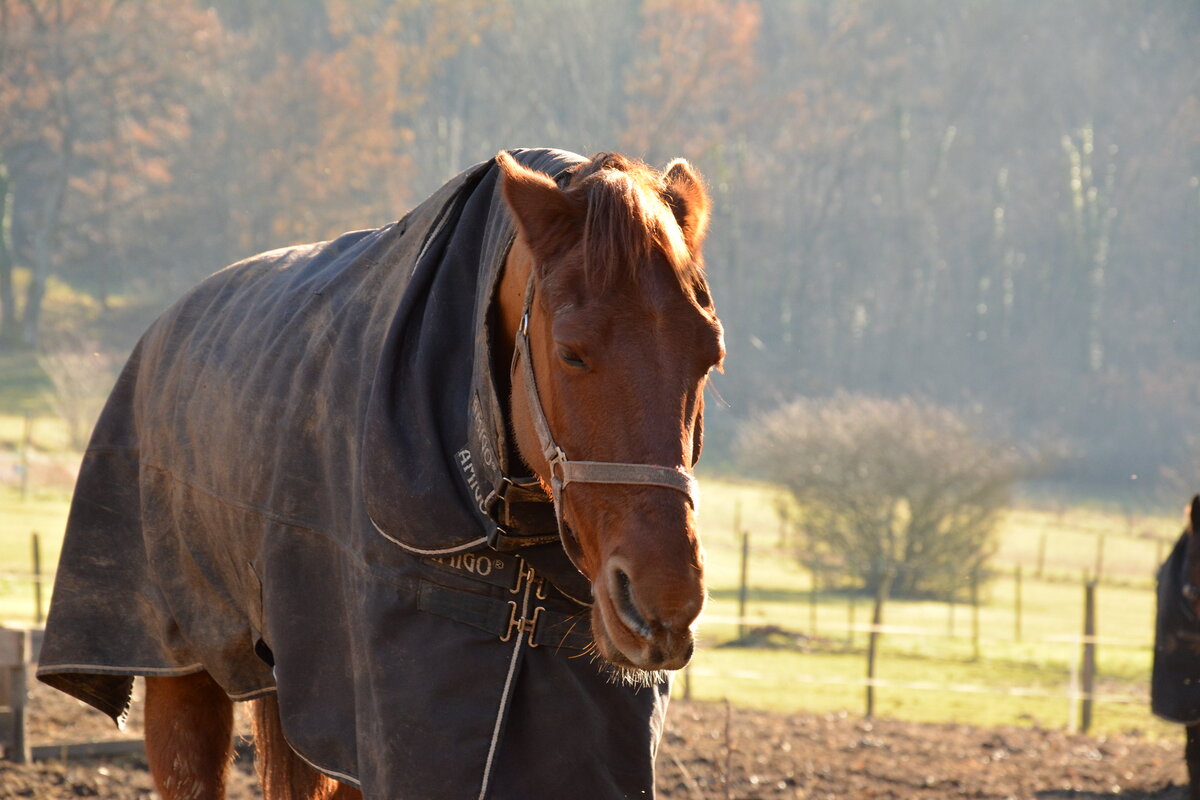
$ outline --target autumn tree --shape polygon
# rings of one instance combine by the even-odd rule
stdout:
[[[17,303],[10,275],[0,280],[5,330],[10,336],[17,328],[14,318],[20,306],[19,339],[26,347],[37,344],[46,280],[74,262],[88,265],[73,276],[102,299],[114,283],[121,256],[116,229],[137,208],[151,205],[157,188],[172,181],[171,166],[165,155],[174,140],[187,137],[179,81],[180,65],[192,58],[199,66],[213,19],[194,6],[170,7],[160,3],[99,0],[0,0],[0,120],[0,160],[12,180],[12,260],[29,267],[23,302]]]

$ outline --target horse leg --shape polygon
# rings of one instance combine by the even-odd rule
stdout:
[[[339,782],[321,773],[299,757],[285,740],[280,720],[277,697],[273,694],[254,700],[252,717],[255,748],[255,763],[264,800],[361,800],[361,793],[353,787]]]
[[[1185,755],[1189,778],[1189,797],[1193,800],[1200,800],[1200,725],[1188,725],[1186,729],[1186,742]]]
[[[144,724],[147,759],[157,789],[163,800],[222,800],[225,796],[225,780],[232,756],[233,704],[224,691],[205,671],[177,677],[147,677]]]

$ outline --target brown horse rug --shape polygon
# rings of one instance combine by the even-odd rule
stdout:
[[[489,305],[514,233],[492,160],[467,170],[398,222],[327,242],[268,252],[218,272],[170,308],[144,335],[121,374],[86,451],[70,516],[37,676],[122,721],[135,675],[180,675],[205,669],[236,700],[277,692],[285,734],[298,754],[328,775],[361,787],[368,798],[652,797],[653,761],[670,688],[665,677],[638,687],[612,679],[589,653],[588,584],[564,558],[545,496],[505,477],[509,449],[489,351]],[[584,159],[551,149],[513,152],[526,165],[560,178]]]
[[[1158,575],[1155,644],[1151,684],[1151,706],[1154,714],[1169,721],[1190,725],[1200,723],[1200,623],[1190,601],[1185,597],[1184,587],[1188,582],[1186,571],[1186,552],[1189,533],[1185,531],[1160,569]]]

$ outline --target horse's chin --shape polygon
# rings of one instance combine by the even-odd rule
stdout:
[[[611,683],[635,687],[649,687],[660,684],[667,680],[672,671],[660,669],[645,669],[636,665],[618,648],[614,645],[602,626],[593,621],[592,627],[596,648],[594,659],[601,671]],[[593,620],[597,612],[593,610]]]
[[[624,676],[635,676],[639,674],[647,677],[634,680],[639,683],[650,683],[658,681],[664,673],[681,669],[687,665],[693,652],[693,647],[688,647],[686,653],[664,658],[660,648],[639,636],[625,626],[619,615],[612,611],[606,593],[594,591],[595,597],[591,613],[591,627],[599,655],[617,672]],[[619,637],[629,643],[627,651],[616,642]],[[610,626],[619,626],[615,637]]]

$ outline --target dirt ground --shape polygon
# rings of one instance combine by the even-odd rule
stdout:
[[[868,721],[848,714],[783,716],[711,704],[674,702],[658,761],[658,795],[671,800],[736,800],[796,798],[807,800],[941,800],[945,798],[981,798],[1047,800],[1102,798],[1185,800],[1182,744],[1147,741],[1137,735],[1097,738],[1032,728],[978,728],[962,725],[926,725],[887,720]],[[0,798],[36,798],[42,800],[89,797],[129,800],[156,797],[143,759],[125,758],[74,762],[42,761],[24,767],[0,761]],[[105,717],[52,690],[37,685],[32,691],[30,733],[34,745],[127,737],[139,733],[138,703],[126,733],[118,732]],[[234,771],[229,800],[259,798],[249,759],[241,759]]]

